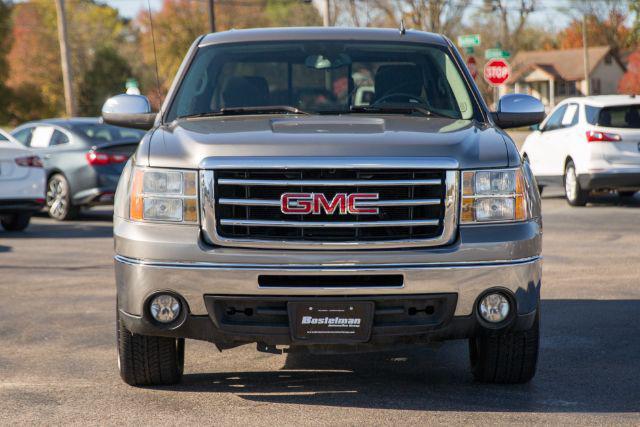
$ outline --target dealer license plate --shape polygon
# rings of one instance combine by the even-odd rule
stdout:
[[[311,301],[307,302],[288,302],[288,309],[291,331],[293,340],[317,343],[367,342],[370,338],[374,311],[374,303],[370,301],[342,302],[316,302]]]

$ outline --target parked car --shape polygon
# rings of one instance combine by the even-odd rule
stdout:
[[[119,369],[124,382],[135,385],[176,383],[182,375],[185,338],[211,341],[221,350],[256,342],[258,351],[281,354],[283,346],[311,352],[357,351],[412,346],[450,339],[469,339],[472,372],[480,382],[523,383],[534,377],[538,352],[542,227],[539,194],[527,163],[522,162],[515,144],[501,128],[538,124],[545,116],[539,100],[526,95],[502,96],[497,112],[489,111],[454,45],[444,36],[422,32],[373,29],[282,28],[228,31],[199,37],[188,52],[160,114],[152,113],[146,97],[122,94],[107,101],[102,110],[105,123],[150,128],[119,180],[114,207]],[[305,94],[332,90],[362,68],[375,78],[373,96],[368,105],[354,105],[353,97],[309,99]]]
[[[630,197],[640,189],[640,100],[634,96],[620,95],[607,95],[567,99],[558,104],[541,125],[539,129],[528,136],[521,150],[522,155],[530,164],[533,172],[540,186],[555,184],[563,184],[568,203],[574,206],[583,206],[589,201],[589,195],[592,190],[617,190],[621,197]]]
[[[14,129],[11,133],[19,142],[30,148],[43,159],[47,180],[46,204],[50,217],[59,220],[68,220],[76,217],[81,207],[112,203],[117,183],[125,163],[136,148],[144,133],[140,130],[118,127],[102,123],[99,118],[73,118],[71,119],[51,119],[26,123]]]
[[[43,207],[45,201],[44,197],[45,191],[45,174],[42,162],[39,157],[16,141],[10,134],[0,129],[0,224],[6,231],[22,231],[28,226],[32,215]]]

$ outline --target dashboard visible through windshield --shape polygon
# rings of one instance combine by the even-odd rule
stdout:
[[[297,41],[293,42],[258,42],[208,46],[199,49],[171,103],[166,118],[169,122],[177,118],[223,114],[298,113],[321,114],[370,113],[399,113],[441,116],[456,119],[472,119],[476,110],[470,91],[457,66],[444,47],[423,44],[340,41]]]

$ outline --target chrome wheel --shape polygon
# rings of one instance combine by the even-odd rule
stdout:
[[[48,182],[46,197],[46,202],[48,209],[49,216],[58,220],[64,220],[71,219],[75,210],[70,201],[69,186],[67,181],[64,176],[57,174],[51,177]]]
[[[568,203],[573,206],[585,206],[588,200],[589,191],[582,189],[578,180],[574,163],[570,160],[565,167],[564,181],[566,198]]]
[[[566,171],[565,184],[565,191],[567,199],[571,201],[575,201],[577,196],[577,179],[574,166],[569,164]]]

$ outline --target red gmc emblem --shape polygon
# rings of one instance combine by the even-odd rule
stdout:
[[[354,193],[350,194],[342,193],[337,193],[330,201],[323,193],[283,193],[280,198],[281,204],[281,211],[286,214],[313,214],[315,215],[325,213],[330,215],[338,211],[340,215],[351,214],[379,214],[379,207],[364,207],[358,206],[359,202],[367,200],[379,200],[379,193]]]

